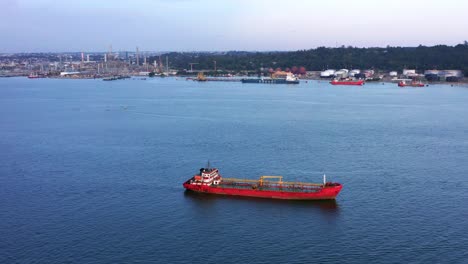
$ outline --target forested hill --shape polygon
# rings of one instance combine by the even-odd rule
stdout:
[[[218,70],[232,70],[236,71],[247,70],[257,70],[261,68],[279,68],[304,67],[308,70],[323,70],[329,68],[365,69],[392,70],[401,70],[405,68],[411,68],[419,70],[434,69],[459,69],[464,71],[465,76],[468,72],[468,44],[465,40],[465,43],[454,46],[439,45],[430,47],[425,46],[411,47],[362,48],[349,47],[331,48],[320,47],[315,49],[284,52],[245,52],[241,51],[219,52],[174,52],[163,55],[163,64],[165,60],[165,56],[169,56],[169,64],[171,68],[180,69],[190,69],[190,63],[198,63],[193,65],[193,69],[212,70],[216,66]],[[151,61],[160,58],[152,57]]]

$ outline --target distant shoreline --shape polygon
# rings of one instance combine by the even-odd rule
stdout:
[[[468,87],[468,78],[464,78],[457,82],[425,82],[428,86],[435,85],[442,85],[454,87],[458,86],[459,87]],[[72,80],[99,80],[105,79],[102,77],[95,77],[97,78],[89,77],[81,77],[77,78],[75,77],[71,77],[49,76],[51,77],[38,78],[41,79],[49,79]],[[312,77],[304,77],[300,78],[301,82],[313,81],[324,82],[330,82],[331,79],[320,78]],[[397,82],[390,80],[392,79],[385,78],[377,81],[367,81],[366,84],[378,83],[387,84],[397,84]],[[162,77],[153,77],[132,75],[131,79],[135,80],[136,79],[156,79]],[[0,78],[28,78],[28,76],[20,75],[3,75],[5,76],[0,75]],[[238,78],[240,83],[240,78],[247,78],[250,76],[238,76],[234,77],[223,77],[228,79],[231,78],[233,79]],[[166,78],[184,78],[187,76],[171,76]]]

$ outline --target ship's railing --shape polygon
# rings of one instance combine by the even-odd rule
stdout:
[[[230,178],[222,178],[222,181],[225,182],[229,181],[230,182],[238,182],[253,183],[257,183],[260,181],[258,180],[250,180],[246,179]]]
[[[293,186],[291,185],[298,186],[306,186],[323,187],[323,184],[315,183],[294,182],[272,181],[263,179],[258,180],[250,180],[246,179],[230,178],[222,178],[222,182],[229,182],[248,183],[257,183],[263,185],[274,185]]]

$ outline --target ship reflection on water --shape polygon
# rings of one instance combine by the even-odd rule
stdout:
[[[205,208],[217,204],[222,201],[245,202],[252,204],[263,206],[263,205],[267,206],[278,207],[282,208],[285,207],[297,209],[308,209],[312,208],[319,209],[324,212],[333,214],[339,212],[339,203],[335,200],[292,200],[274,199],[258,198],[254,197],[232,196],[216,195],[210,194],[198,193],[188,190],[184,191],[184,197],[188,199],[197,203],[197,206],[203,207]]]

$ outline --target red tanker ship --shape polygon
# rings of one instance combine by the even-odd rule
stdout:
[[[360,86],[364,85],[365,81],[363,80],[332,80],[330,83],[330,84],[335,85],[356,85]]]
[[[210,168],[208,164],[207,168],[201,168],[200,173],[195,175],[183,184],[184,188],[195,192],[213,194],[254,197],[276,199],[309,200],[334,200],[341,190],[343,186],[339,183],[331,182],[327,182],[324,174],[324,182],[319,184],[317,183],[283,182],[282,176],[261,176],[259,180],[254,180],[227,178],[223,178],[219,173],[218,168]]]
[[[420,81],[413,81],[409,83],[408,83],[404,81],[400,81],[398,84],[399,87],[404,87],[408,86],[413,87],[423,87],[426,85]]]

